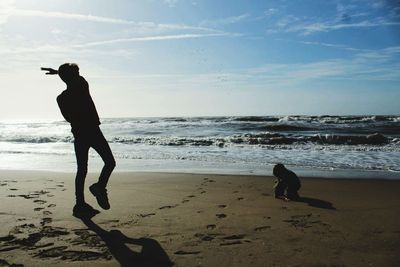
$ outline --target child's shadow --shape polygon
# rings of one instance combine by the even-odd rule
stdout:
[[[93,231],[104,241],[113,257],[119,262],[121,266],[126,267],[146,266],[151,267],[166,267],[173,266],[173,264],[166,253],[161,246],[156,240],[148,238],[130,238],[124,235],[121,231],[117,230],[106,231],[96,224],[89,218],[81,218],[82,221],[89,229]],[[142,247],[141,251],[139,252],[132,251],[126,244],[134,244]]]
[[[331,202],[326,201],[318,199],[306,197],[301,197],[295,201],[299,202],[303,202],[306,203],[310,206],[315,207],[326,209],[329,209],[336,210],[336,209]]]

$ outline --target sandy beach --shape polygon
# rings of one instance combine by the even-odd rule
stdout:
[[[0,207],[0,266],[319,266],[399,266],[400,228],[400,181],[376,180],[359,180],[302,178],[301,202],[286,202],[273,198],[272,191],[273,177],[190,174],[154,173],[114,173],[109,184],[110,211],[103,211],[92,219],[83,221],[72,216],[72,208],[74,204],[74,173],[27,171],[0,171],[1,202]],[[86,201],[96,208],[100,209],[92,195],[86,190]],[[86,188],[96,180],[96,174],[89,174],[86,183]]]

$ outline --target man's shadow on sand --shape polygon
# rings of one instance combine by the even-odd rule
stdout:
[[[304,197],[301,197],[295,201],[298,202],[302,202],[306,203],[310,206],[315,207],[326,209],[336,210],[336,209],[331,202],[326,201],[314,198]]]
[[[121,231],[117,230],[106,231],[92,221],[91,218],[81,218],[82,221],[89,229],[93,231],[104,241],[113,257],[119,262],[122,267],[140,267],[144,266],[149,267],[168,267],[173,265],[167,254],[156,240],[148,238],[130,238],[123,234]],[[139,252],[132,251],[126,244],[134,244],[142,247],[141,251]]]

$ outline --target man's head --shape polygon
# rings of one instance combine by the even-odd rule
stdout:
[[[273,175],[276,177],[280,177],[284,170],[285,170],[285,166],[284,165],[279,163],[280,164],[276,164],[273,169]]]
[[[67,84],[73,81],[78,77],[79,77],[79,68],[77,64],[73,63],[65,63],[61,65],[58,70],[58,73],[61,79]]]

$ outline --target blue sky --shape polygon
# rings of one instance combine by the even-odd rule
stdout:
[[[39,71],[39,67],[56,67],[65,62],[77,62],[80,66],[82,75],[89,81],[92,95],[102,117],[151,116],[257,115],[314,114],[400,114],[400,80],[400,2],[396,0],[349,0],[345,1],[295,0],[258,1],[218,0],[150,0],[124,1],[120,0],[34,1],[0,0],[0,53],[3,63],[0,67],[0,119],[60,118],[54,98],[66,87],[56,76],[48,77]]]

